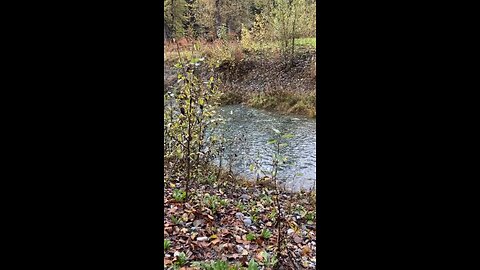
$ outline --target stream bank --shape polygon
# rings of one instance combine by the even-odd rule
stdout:
[[[222,62],[216,69],[223,83],[222,89],[224,93],[222,100],[222,105],[244,104],[256,108],[287,114],[292,114],[311,117],[316,117],[316,65],[315,50],[299,50],[291,61],[286,62],[280,55],[264,55],[257,53],[246,54],[242,57],[232,60]],[[175,84],[177,77],[172,63],[164,63],[164,80],[165,86],[164,91]],[[199,73],[203,75],[208,73],[206,66],[199,66]]]

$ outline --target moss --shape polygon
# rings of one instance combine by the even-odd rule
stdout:
[[[226,92],[222,97],[221,102],[222,105],[227,105],[238,104],[243,103],[244,99],[244,97],[241,93],[232,91],[228,91],[230,92]]]
[[[278,91],[267,94],[263,93],[251,94],[248,98],[246,103],[251,106],[256,108],[269,110],[276,111],[281,113],[285,113],[301,115],[311,117],[316,117],[316,102],[315,92],[305,94],[303,93],[297,93],[293,91]]]

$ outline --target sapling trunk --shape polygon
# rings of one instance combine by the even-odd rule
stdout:
[[[191,124],[192,120],[191,115],[192,101],[191,90],[193,89],[190,89],[189,101],[189,105],[187,114],[188,124],[188,128],[187,135],[188,133],[187,142],[187,172],[186,191],[186,200],[188,200],[189,190],[189,184],[191,180],[191,169],[190,144],[192,139],[191,132]]]

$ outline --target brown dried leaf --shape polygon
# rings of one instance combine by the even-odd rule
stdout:
[[[260,261],[263,261],[263,258],[262,251],[261,251],[257,253],[255,257],[257,259]]]
[[[302,251],[302,255],[309,255],[311,253],[311,249],[307,246],[303,246]]]
[[[243,241],[240,236],[236,235],[238,236],[235,236],[237,244],[238,243],[243,243]]]
[[[208,247],[210,244],[210,242],[198,242],[197,240],[198,245],[202,247]]]
[[[227,255],[228,258],[232,258],[236,259],[240,257],[241,257],[241,255],[236,253],[229,255]]]
[[[193,223],[194,226],[197,227],[201,225],[201,223],[202,225],[204,221],[201,219],[197,220],[196,219]]]

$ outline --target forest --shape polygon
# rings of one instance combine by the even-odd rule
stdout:
[[[256,38],[273,40],[278,38],[282,34],[286,35],[293,34],[297,37],[314,37],[316,29],[316,1],[308,0],[290,0],[286,1],[268,0],[241,0],[237,1],[217,0],[164,0],[164,39],[186,37],[207,39],[211,40],[234,36],[239,37],[243,28],[249,31],[253,30]]]
[[[164,172],[163,247],[164,269],[249,269],[315,269],[316,263],[316,1],[306,0],[164,0],[164,104],[163,143]]]

